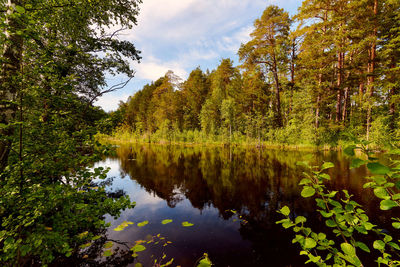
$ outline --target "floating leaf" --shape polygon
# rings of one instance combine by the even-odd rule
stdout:
[[[166,219],[162,221],[162,223],[163,225],[168,224],[174,221],[171,219]]]
[[[99,235],[95,236],[92,238],[92,242],[93,241],[100,239],[102,237]]]
[[[184,222],[182,222],[182,226],[185,227],[189,227],[195,225],[191,223],[190,223],[186,221]]]
[[[92,245],[93,244],[89,242],[89,243],[84,244],[79,247],[82,249],[84,249]]]
[[[313,196],[315,193],[315,189],[309,186],[305,186],[302,191],[301,194],[302,197],[307,198]]]
[[[113,253],[113,251],[111,250],[108,250],[104,251],[104,252],[103,256],[106,257],[108,257],[112,255]]]
[[[134,252],[134,253],[139,252],[146,250],[146,247],[142,245],[138,244],[137,244],[130,249],[130,250]]]
[[[172,264],[174,260],[174,258],[171,259],[171,260],[166,263],[162,265],[161,266],[161,267],[168,266]]]
[[[367,166],[368,170],[373,174],[378,175],[384,175],[390,172],[390,169],[388,167],[381,164],[377,162],[371,162],[373,163],[368,163]]]
[[[146,221],[144,221],[137,224],[138,227],[142,227],[148,224],[150,222]]]
[[[200,260],[198,265],[196,266],[199,267],[211,267],[212,265],[212,263],[208,257],[208,255],[209,254],[205,253],[204,254],[201,260]]]
[[[104,248],[107,249],[111,248],[114,244],[114,243],[110,241],[104,244]]]
[[[284,216],[288,216],[290,214],[290,210],[288,206],[284,206],[284,207],[280,209],[280,211]]]
[[[113,230],[116,231],[120,231],[124,230],[127,226],[134,224],[134,223],[129,221],[125,221],[123,222]]]

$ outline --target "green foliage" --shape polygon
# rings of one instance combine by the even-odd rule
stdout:
[[[182,226],[185,227],[190,227],[194,225],[195,224],[190,223],[186,221],[184,222],[182,222]]]
[[[211,267],[212,265],[212,263],[210,259],[209,258],[207,253],[204,253],[203,257],[200,259],[198,264],[197,267]]]
[[[251,40],[241,46],[238,53],[242,65],[234,66],[231,59],[222,59],[216,69],[205,73],[198,68],[191,72],[188,79],[182,83],[172,87],[167,75],[144,87],[119,108],[125,114],[120,123],[127,124],[126,132],[134,133],[132,139],[153,142],[214,142],[225,143],[245,142],[259,145],[263,142],[284,145],[295,145],[344,147],[350,142],[348,134],[371,141],[370,147],[383,148],[390,147],[400,139],[399,100],[400,48],[400,10],[398,1],[388,0],[378,1],[375,9],[373,1],[304,1],[295,16],[290,18],[287,12],[276,6],[268,6],[254,23]],[[158,129],[168,120],[169,129],[180,133],[172,135]],[[203,135],[197,139],[183,134],[202,129]],[[299,26],[295,29],[291,26],[294,22]]]
[[[317,210],[324,219],[328,228],[326,233],[317,233],[305,225],[306,217],[298,216],[294,220],[290,214],[290,209],[286,206],[277,211],[286,217],[278,222],[285,228],[292,228],[296,235],[292,243],[299,243],[302,248],[301,254],[308,257],[307,263],[314,263],[319,266],[363,266],[359,257],[360,250],[370,253],[372,248],[379,251],[382,255],[375,260],[379,265],[396,266],[400,264],[396,250],[400,249],[399,243],[394,240],[389,232],[383,230],[370,222],[361,205],[354,201],[346,189],[341,192],[328,190],[324,182],[330,179],[329,175],[322,171],[334,167],[332,163],[325,162],[319,170],[305,162],[301,163],[311,174],[305,173],[306,177],[300,183],[303,187],[301,195],[305,197],[315,196]],[[344,152],[351,157],[355,156],[355,150],[362,150],[370,160],[353,159],[352,167],[357,168],[365,164],[372,175],[368,178],[369,182],[365,184],[363,188],[374,188],[374,193],[378,198],[383,199],[380,203],[380,209],[384,211],[400,207],[400,188],[395,185],[400,173],[400,169],[388,167],[378,162],[374,155],[367,147],[368,141],[358,146],[349,146],[345,148]],[[361,241],[362,234],[374,238],[373,242],[367,244]],[[393,218],[394,221],[392,225],[394,229],[400,229],[399,218]],[[337,238],[328,239],[332,234]],[[394,159],[393,164],[399,164]]]
[[[106,33],[108,26],[116,23],[122,27],[131,28],[136,22],[139,1],[134,0],[122,2],[111,0],[95,1],[16,1],[0,2],[0,44],[0,60],[1,64],[0,75],[0,179],[0,265],[11,266],[38,265],[70,265],[77,258],[82,258],[82,263],[90,256],[96,264],[101,257],[104,245],[107,241],[105,235],[108,224],[104,221],[106,213],[116,218],[123,209],[133,208],[134,204],[121,192],[113,194],[104,190],[110,181],[107,177],[107,169],[94,168],[93,164],[109,153],[109,149],[99,144],[92,138],[100,124],[106,133],[115,125],[113,121],[105,122],[106,113],[91,104],[104,93],[106,72],[112,75],[124,74],[131,78],[134,72],[129,66],[128,60],[140,60],[139,53],[131,43],[119,40]],[[103,256],[110,256],[113,252],[107,249]],[[103,51],[102,56],[97,51]]]

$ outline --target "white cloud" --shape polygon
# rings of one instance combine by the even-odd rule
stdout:
[[[263,0],[218,0],[220,1],[210,0],[146,0],[141,6],[141,11],[138,20],[138,27],[134,28],[128,37],[135,41],[140,41],[144,38],[158,38],[153,40],[169,40],[189,42],[200,39],[206,36],[217,36],[241,26],[243,22],[249,19],[253,20],[261,14],[267,3]]]
[[[108,93],[99,98],[98,101],[95,102],[95,106],[99,106],[103,108],[104,110],[108,112],[109,111],[116,110],[118,107],[120,101],[126,101],[130,95],[131,94],[125,94],[121,95],[118,93]]]
[[[139,64],[135,64],[136,72],[135,77],[141,79],[145,79],[149,80],[154,81],[163,76],[170,70],[174,71],[175,74],[182,78],[187,78],[187,73],[184,67],[182,62],[177,61],[167,62],[163,62],[151,57],[147,60],[146,60]]]
[[[140,89],[144,84],[162,77],[168,70],[172,70],[177,75],[186,80],[190,71],[199,66],[203,69],[213,69],[218,65],[221,58],[229,57],[236,61],[236,54],[241,44],[250,40],[249,35],[253,29],[253,22],[260,16],[267,5],[274,4],[284,7],[294,13],[295,8],[301,4],[301,0],[162,0],[144,0],[138,18],[138,25],[132,29],[119,33],[118,38],[132,41],[138,49],[142,51],[142,59],[140,64],[132,62],[133,68],[137,71],[134,80],[140,79],[134,91]],[[119,100],[126,100],[128,95],[125,89],[122,93],[105,96],[96,104],[103,106],[106,110],[115,109],[118,105]]]

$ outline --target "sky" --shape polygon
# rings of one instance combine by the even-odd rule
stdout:
[[[143,0],[140,9],[137,26],[119,34],[118,39],[132,41],[136,48],[141,51],[142,59],[140,63],[130,62],[135,72],[135,76],[123,89],[104,95],[94,104],[101,107],[106,111],[116,110],[120,101],[125,101],[146,84],[150,83],[165,75],[168,70],[172,70],[178,76],[185,80],[193,69],[200,67],[203,71],[216,69],[222,58],[230,58],[238,65],[238,59],[237,52],[241,44],[250,40],[250,34],[253,30],[253,21],[260,17],[267,6],[273,4],[285,9],[292,15],[296,13],[297,9],[301,4],[301,0]],[[107,77],[108,87],[124,81],[128,78],[121,76]]]

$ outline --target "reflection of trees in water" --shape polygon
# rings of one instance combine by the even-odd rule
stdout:
[[[257,253],[254,260],[258,257],[274,257],[273,253],[278,253],[284,248],[288,248],[292,235],[291,231],[285,231],[274,223],[281,218],[276,211],[286,204],[298,215],[304,215],[309,218],[309,222],[317,231],[323,227],[323,220],[315,211],[315,203],[310,199],[303,199],[300,195],[299,181],[303,178],[303,169],[295,164],[303,159],[308,154],[292,151],[246,149],[237,147],[225,148],[183,147],[179,146],[135,145],[131,147],[120,147],[117,152],[121,165],[122,171],[140,184],[148,192],[166,200],[169,206],[173,207],[185,198],[191,202],[192,206],[200,210],[211,205],[218,209],[221,217],[228,219],[234,215],[228,210],[236,210],[248,223],[241,225],[240,232],[243,238],[251,241],[253,248]],[[335,163],[335,168],[328,171],[333,179],[326,185],[330,188],[339,189],[346,189],[355,196],[356,200],[365,205],[365,209],[369,215],[374,215],[374,220],[383,221],[391,216],[380,217],[379,203],[370,191],[363,189],[365,169],[349,170],[349,161],[333,151],[312,154],[312,164],[320,165],[325,161],[331,161]],[[291,255],[299,254],[293,248]],[[275,246],[267,245],[266,240]],[[385,225],[390,225],[388,220]]]
[[[298,184],[302,176],[302,169],[295,165],[297,161],[301,160],[305,153],[293,152],[284,152],[276,150],[269,150],[245,149],[236,147],[232,148],[212,148],[146,145],[136,145],[132,147],[122,147],[118,149],[118,155],[121,161],[122,170],[136,180],[150,193],[154,193],[168,202],[169,206],[173,207],[182,199],[182,195],[189,199],[194,207],[201,209],[212,204],[218,209],[223,216],[227,217],[226,209],[234,209],[256,217],[265,216],[265,209],[275,212],[276,208],[280,207],[282,201],[294,207],[301,206],[302,210],[313,210],[309,202],[299,199],[299,189]],[[348,184],[346,175],[340,175],[332,182],[332,186],[342,186]],[[349,173],[346,169],[348,163],[344,161],[339,161],[337,174]],[[322,163],[321,155],[315,155],[315,163]],[[362,186],[359,181],[352,189],[357,191]],[[333,152],[330,156],[333,161],[337,162],[336,156]]]
[[[114,244],[113,249],[113,255],[106,257],[102,257],[104,251],[104,247],[105,243],[111,241],[106,235],[106,229],[100,233],[96,234],[103,236],[95,241],[94,241],[90,247],[68,258],[64,257],[61,257],[55,260],[55,261],[51,266],[57,267],[58,266],[82,266],[92,267],[120,266],[127,266],[135,261],[129,248],[121,242],[113,240]]]
[[[199,209],[212,205],[217,208],[223,217],[228,218],[231,214],[225,210],[234,209],[253,218],[259,218],[268,217],[284,204],[291,206],[292,210],[302,213],[312,212],[314,208],[314,202],[304,200],[300,196],[298,183],[303,178],[302,169],[295,164],[303,159],[307,153],[292,151],[246,149],[239,147],[223,148],[219,147],[215,148],[150,145],[135,145],[131,147],[120,147],[117,152],[121,165],[122,171],[136,181],[148,191],[167,201],[168,205],[172,207],[183,200],[183,196],[190,200],[193,206]],[[333,152],[313,153],[313,164],[320,165],[324,161],[333,161],[336,167],[328,172],[334,179],[328,183],[329,188],[347,189],[355,195],[356,200],[364,204],[368,204],[374,198],[370,191],[362,190],[363,178],[367,173],[362,169],[348,171],[349,162],[338,153]],[[372,214],[379,210],[379,205],[366,205],[366,209]],[[377,204],[376,200],[372,204]]]

